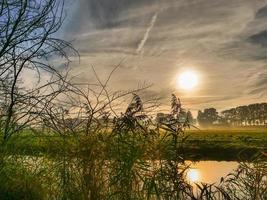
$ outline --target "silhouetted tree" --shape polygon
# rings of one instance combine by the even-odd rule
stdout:
[[[198,114],[197,118],[198,122],[200,125],[201,126],[205,127],[206,126],[210,126],[214,124],[214,122],[218,120],[218,113],[216,109],[214,108],[206,108],[208,109],[204,109],[204,111],[199,111]]]
[[[257,104],[253,104],[241,106],[222,111],[220,117],[220,123],[223,124],[228,124],[234,126],[253,125],[262,125],[266,124],[267,116],[267,103],[255,103]]]
[[[192,114],[191,111],[188,111],[187,114],[187,120],[189,124],[193,124],[194,119]]]
[[[60,29],[63,21],[63,13],[64,1],[56,0],[44,0],[40,1],[26,0],[2,0],[0,3],[0,92],[0,101],[2,113],[2,125],[0,130],[5,142],[15,133],[29,125],[30,122],[36,121],[36,118],[46,104],[45,101],[49,101],[59,94],[64,89],[65,76],[61,74],[55,64],[54,60],[60,57],[63,64],[67,65],[68,61],[67,49],[72,49],[71,44],[56,37],[55,33]],[[22,84],[28,77],[23,76],[23,73],[30,73],[35,74],[37,79],[39,78],[38,83],[32,83],[32,87],[26,88]],[[43,74],[51,79],[42,84],[41,81]]]

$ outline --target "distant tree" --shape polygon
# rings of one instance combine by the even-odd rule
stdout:
[[[214,124],[214,122],[218,120],[218,113],[216,109],[214,108],[206,108],[208,109],[204,109],[204,111],[199,111],[198,114],[197,118],[198,122],[200,125],[201,126],[210,126]]]
[[[181,121],[185,121],[187,118],[187,111],[185,109],[181,109],[180,112],[179,118]]]
[[[246,106],[240,106],[236,108],[237,113],[239,120],[239,125],[247,125],[248,121],[249,113],[248,107]]]
[[[263,124],[267,123],[266,119],[267,121],[267,103],[261,103],[260,105],[260,109],[259,113],[260,123]]]
[[[257,103],[253,104],[241,106],[222,111],[221,114],[220,118],[221,118],[220,122],[223,124],[229,124],[234,126],[251,125],[262,125],[266,123],[267,117],[267,103]]]
[[[256,103],[254,104],[246,105],[228,109],[222,111],[219,116],[216,110],[217,109],[211,108],[203,110],[205,111],[200,111],[199,110],[197,119],[200,125],[203,126],[209,126],[213,124],[218,119],[218,123],[224,125],[240,126],[255,125],[262,125],[267,124],[267,103]]]
[[[187,114],[187,120],[189,124],[193,124],[194,119],[192,114],[191,111],[188,111]]]
[[[221,122],[225,125],[230,124],[231,120],[230,122],[231,117],[229,116],[231,116],[229,110],[225,110],[221,112]]]
[[[203,112],[200,110],[198,111],[197,120],[200,126],[203,126],[205,124],[205,120]]]
[[[230,123],[233,125],[237,125],[238,120],[238,116],[237,113],[236,108],[232,108],[229,110],[230,116]]]
[[[250,104],[249,106],[248,104],[249,114],[249,124],[251,125],[255,125],[256,117],[256,104]]]

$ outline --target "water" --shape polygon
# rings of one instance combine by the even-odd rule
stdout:
[[[190,168],[187,173],[187,178],[189,182],[194,183],[207,183],[211,184],[215,183],[215,184],[220,182],[221,178],[226,176],[238,167],[238,162],[220,161],[206,161],[192,162],[188,161],[187,163],[190,164]]]
[[[159,174],[155,177],[156,182],[150,182],[152,183],[157,183],[157,188],[165,190],[172,189],[172,182],[167,182],[171,179],[165,179],[164,168],[166,163],[158,160],[147,160],[147,166],[149,170],[144,170],[138,166],[133,165],[133,168],[127,168],[123,171],[126,175],[125,177],[121,176],[120,168],[116,167],[118,163],[113,163],[112,160],[93,160],[81,158],[67,158],[59,157],[55,158],[47,157],[20,156],[15,159],[14,157],[9,157],[12,161],[14,158],[14,165],[18,166],[23,165],[28,171],[32,172],[31,176],[35,177],[42,186],[47,190],[49,198],[51,199],[69,192],[69,194],[76,193],[83,195],[87,195],[91,192],[99,191],[99,194],[108,195],[115,191],[119,190],[122,186],[120,180],[130,181],[131,187],[134,188],[130,191],[124,188],[123,192],[134,194],[146,195],[142,189],[144,185],[143,179],[139,179],[139,176],[135,176],[133,180],[128,180],[128,175],[127,177],[128,170],[132,170],[128,173],[135,174],[138,174],[150,181],[155,179],[148,179],[157,172]],[[186,161],[186,165],[190,166],[186,172],[187,181],[193,186],[192,191],[195,195],[199,194],[196,183],[218,184],[223,176],[224,177],[238,168],[238,162],[218,161],[200,161],[198,162]],[[114,175],[118,177],[119,182],[112,183],[112,188],[110,184],[113,179],[109,178]],[[160,164],[163,164],[163,175],[158,171]],[[95,185],[101,185],[101,188],[96,188]],[[183,166],[177,169],[184,170]],[[25,171],[21,171],[21,173],[25,173]],[[146,189],[149,191],[150,188]],[[168,173],[168,168],[166,168]]]
[[[230,173],[237,169],[239,164],[235,161],[213,161],[209,160],[211,161],[197,161],[199,162],[186,161],[186,165],[190,166],[188,170],[187,171],[186,177],[189,182],[193,184],[196,183],[203,183],[214,184],[219,183],[222,177],[225,177]],[[43,165],[47,165],[48,163],[46,162],[41,158],[24,156],[23,159],[25,161],[29,164],[27,165],[28,169],[33,168],[38,168]]]

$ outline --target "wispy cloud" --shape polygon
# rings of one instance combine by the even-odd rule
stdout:
[[[151,20],[150,24],[145,33],[142,40],[140,42],[137,49],[136,48],[136,53],[139,54],[143,55],[144,51],[144,49],[143,49],[145,44],[149,37],[149,35],[155,24],[158,16],[158,13],[155,13]]]

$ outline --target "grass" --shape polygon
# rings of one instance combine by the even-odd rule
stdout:
[[[252,156],[255,152],[260,151],[266,151],[267,147],[267,128],[259,128],[237,129],[232,129],[218,129],[196,130],[191,130],[187,131],[186,135],[189,136],[185,142],[185,148],[188,156],[195,155],[191,158],[194,160],[196,159],[207,160],[228,160],[247,159]]]
[[[38,177],[34,176],[27,170],[29,169],[24,168],[21,166],[17,165],[17,163],[10,163],[6,162],[5,164],[1,163],[0,169],[0,180],[1,184],[0,191],[0,199],[3,200],[19,200],[23,199],[34,200],[40,200],[44,199],[45,193],[42,188],[41,184],[38,179]]]
[[[185,155],[186,159],[197,160],[240,160],[249,159],[254,154],[259,151],[266,151],[267,147],[267,128],[261,128],[237,129],[232,129],[218,129],[196,130],[192,130],[186,131],[185,135],[186,139],[183,146],[182,153]],[[76,154],[78,145],[81,141],[72,136],[68,136],[63,141],[61,136],[51,135],[36,135],[29,131],[27,131],[10,140],[7,146],[8,153],[13,154],[33,155],[48,154],[61,154],[63,145],[67,152]],[[89,145],[85,145],[85,152],[87,147],[89,148]],[[169,145],[167,141],[164,145]],[[101,139],[97,141],[101,141]]]
[[[199,197],[189,199],[203,199],[212,200],[223,199],[232,200],[237,195],[242,197],[243,193],[250,199],[261,199],[253,195],[264,196],[265,190],[266,162],[256,162],[240,168],[222,183],[220,189],[212,185],[198,184],[197,194],[193,194],[192,186],[185,179],[185,170],[189,168],[183,163],[184,159],[180,157],[180,151],[186,159],[196,160],[200,159],[221,160],[232,160],[241,155],[239,150],[248,151],[244,154],[248,157],[258,151],[266,149],[266,129],[243,130],[231,129],[219,130],[189,130],[185,134],[184,148],[178,149],[171,136],[163,139],[164,133],[160,131],[161,137],[152,137],[136,132],[120,132],[110,137],[108,132],[92,134],[87,137],[83,135],[78,137],[50,135],[42,133],[39,135],[30,131],[25,131],[10,140],[6,145],[5,153],[12,154],[11,156],[3,154],[3,163],[0,162],[0,183],[7,183],[0,186],[0,191],[6,199],[118,199],[152,199],[188,199],[194,195]],[[226,195],[230,196],[226,198],[218,198],[211,195]],[[253,188],[260,188],[256,193]],[[38,157],[34,155],[44,155]]]

